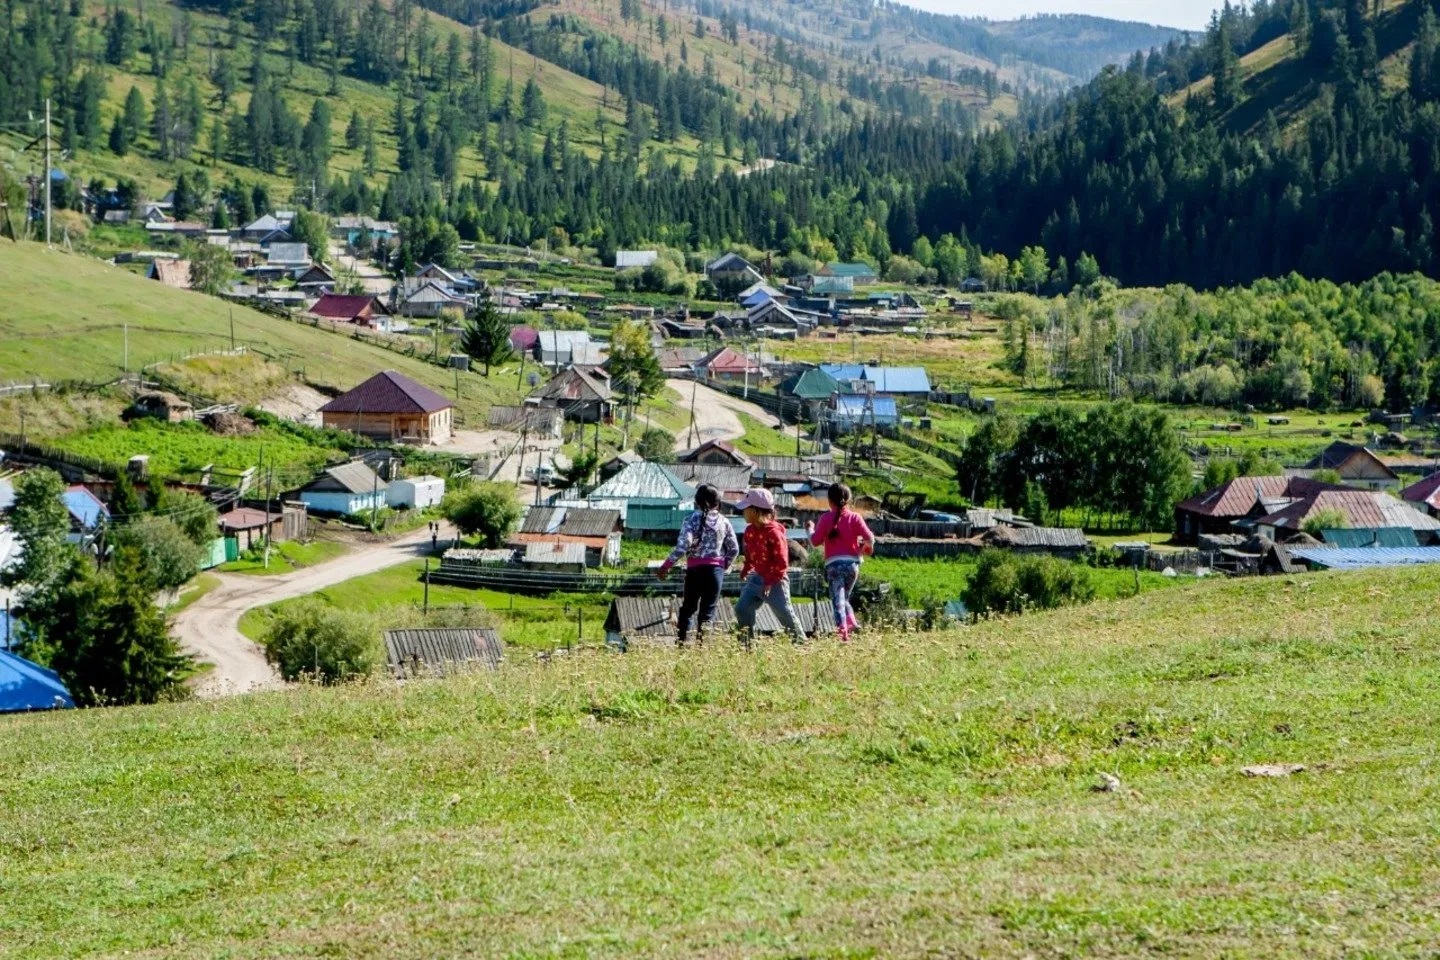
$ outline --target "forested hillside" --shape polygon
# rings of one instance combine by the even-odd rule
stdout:
[[[56,97],[62,142],[84,176],[141,176],[140,189],[161,189],[186,172],[186,214],[224,221],[249,213],[259,179],[274,200],[408,221],[417,236],[448,220],[464,239],[544,240],[599,250],[655,242],[701,251],[737,243],[816,258],[868,258],[884,268],[904,253],[946,282],[980,271],[982,248],[1016,259],[1037,244],[1069,270],[1085,260],[1128,285],[1182,282],[1205,288],[1290,273],[1360,281],[1383,271],[1437,270],[1433,233],[1440,160],[1440,35],[1429,0],[1373,5],[1367,0],[1276,0],[1223,11],[1198,45],[1171,40],[1058,99],[1043,102],[1016,77],[948,61],[917,65],[864,49],[854,24],[870,23],[878,46],[903,27],[914,50],[945,49],[980,61],[1058,36],[1095,62],[1105,43],[1160,38],[1148,28],[1102,29],[1084,18],[1039,18],[1010,25],[942,18],[894,7],[790,5],[777,12],[696,0],[693,9],[625,0],[617,7],[577,0],[539,6],[471,0],[426,0],[449,17],[411,4],[325,0],[92,9],[12,0],[0,55],[0,120],[21,122],[47,92]],[[1020,122],[980,132],[983,116],[1018,98],[1025,100]],[[62,204],[75,200],[74,183],[60,191]],[[769,172],[745,176],[763,158]]]

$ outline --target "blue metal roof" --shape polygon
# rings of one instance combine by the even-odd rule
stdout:
[[[1296,547],[1289,550],[1293,557],[1330,569],[1340,569],[1344,570],[1440,563],[1440,547],[1413,547],[1403,548],[1381,547],[1347,548],[1339,547]]]
[[[761,289],[755,292],[741,301],[741,305],[750,308],[761,305],[775,298],[769,291]]]
[[[75,706],[70,693],[55,673],[11,652],[0,650],[0,713],[48,709]]]
[[[89,529],[96,527],[101,517],[108,517],[108,511],[102,502],[86,488],[76,486],[67,490],[62,494],[62,498],[70,514],[81,523],[84,528]]]
[[[867,415],[866,405],[869,398],[859,395],[838,395],[835,399],[835,410],[841,417],[856,418]],[[873,398],[874,415],[878,418],[896,418],[898,414],[896,400],[892,397],[877,397]]]
[[[865,367],[863,377],[867,381],[875,383],[877,392],[884,393],[930,393],[931,386],[926,370],[921,367]]]
[[[866,368],[858,364],[821,364],[819,369],[838,381],[862,379]]]

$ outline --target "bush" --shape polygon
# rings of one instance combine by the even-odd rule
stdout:
[[[365,615],[336,609],[316,600],[307,599],[279,610],[265,635],[263,643],[267,659],[276,666],[287,681],[308,678],[324,683],[332,683],[367,674],[379,659],[380,648],[373,623]]]
[[[969,611],[977,616],[989,613],[1009,614],[1087,602],[1094,598],[1095,590],[1085,567],[1048,556],[1025,556],[998,550],[987,550],[982,553],[976,570],[966,585],[962,597]]]
[[[475,484],[465,491],[447,495],[442,506],[444,516],[466,536],[479,536],[485,547],[496,548],[502,546],[520,518],[521,508],[515,499],[513,487],[489,482]]]
[[[205,552],[173,521],[166,517],[148,517],[141,520],[119,526],[113,533],[112,542],[116,549],[133,548],[141,558],[142,568],[155,588],[161,590],[174,590],[197,574]]]
[[[657,427],[652,427],[644,431],[636,446],[636,452],[647,460],[660,463],[674,462],[675,456],[675,438],[669,432]]]

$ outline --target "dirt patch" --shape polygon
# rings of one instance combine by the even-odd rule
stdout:
[[[328,402],[329,398],[313,387],[306,384],[293,383],[272,394],[258,404],[258,408],[279,417],[298,422],[318,426],[320,422],[319,408]]]

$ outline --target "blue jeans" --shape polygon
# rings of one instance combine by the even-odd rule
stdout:
[[[836,629],[842,633],[846,632],[847,617],[853,618],[854,612],[850,602],[850,596],[857,584],[860,566],[857,560],[837,560],[825,565],[825,573],[835,619]]]
[[[752,574],[747,578],[735,608],[736,618],[744,636],[752,637],[758,612],[762,605],[768,604],[775,613],[782,628],[789,633],[795,643],[804,643],[805,636],[800,627],[791,602],[789,580],[782,579],[765,593],[765,584],[760,574]]]

